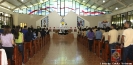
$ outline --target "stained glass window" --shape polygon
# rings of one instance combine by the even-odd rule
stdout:
[[[72,11],[79,15],[84,16],[90,16],[88,15],[95,16],[104,14],[108,14],[111,12],[107,11],[101,11],[103,9],[101,7],[97,8],[97,5],[93,6],[92,6],[88,4],[82,3],[82,4],[78,2],[80,1],[71,0],[51,0],[41,3],[36,4],[33,6],[26,8],[24,8],[17,10],[12,11],[15,12],[26,14],[30,14],[41,15],[47,15],[51,12],[56,11],[59,15],[63,16],[67,15],[68,12]],[[100,8],[101,10],[99,10]]]

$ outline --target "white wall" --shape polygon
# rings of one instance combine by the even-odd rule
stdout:
[[[84,25],[86,26],[93,27],[98,25],[98,21],[99,22],[106,20],[110,22],[109,18],[108,20],[107,17],[104,15],[100,16],[80,16],[89,22],[90,24],[90,26],[87,24]]]
[[[20,23],[27,23],[27,25],[28,27],[32,25],[35,29],[36,27],[36,21],[43,17],[43,16],[34,15],[22,14],[15,13],[13,14],[14,16],[14,24],[16,25],[20,25]]]
[[[57,27],[55,28],[60,27],[60,23],[62,18],[62,16],[61,16],[56,12],[55,11],[53,12],[48,15],[49,19],[49,27],[54,28],[52,27]],[[65,18],[63,18],[67,24],[68,27],[70,28],[70,27],[74,28],[77,27],[77,17],[78,15],[73,12],[69,12],[66,16],[63,17]],[[36,21],[36,26],[41,26],[41,21],[44,17],[45,19],[45,16],[40,19]],[[85,20],[85,26],[88,25],[89,27],[90,24],[87,20],[82,17],[81,18]],[[80,16],[79,15],[79,17],[80,17]]]
[[[53,30],[54,26],[56,28],[60,27],[60,23],[62,18],[62,16],[60,16],[57,12],[53,12],[48,15],[49,19],[49,28],[50,26]],[[76,26],[77,28],[77,17],[78,15],[73,12],[69,12],[66,16],[63,17],[65,18],[63,18],[67,24],[68,28],[72,27],[74,29]],[[36,26],[41,26],[41,21],[44,17],[45,19],[45,16],[40,19],[36,21]],[[90,26],[90,24],[87,20],[82,17],[81,18],[85,20],[85,26]],[[74,33],[74,38],[78,37],[77,36],[77,32],[71,32]],[[51,34],[51,38],[53,34],[53,33],[54,32],[49,33]],[[79,15],[79,17],[80,17],[80,16]]]
[[[56,27],[60,27],[60,22],[62,18],[58,13],[54,12],[53,12],[48,15],[49,19],[49,27],[54,28],[52,27],[58,28]]]

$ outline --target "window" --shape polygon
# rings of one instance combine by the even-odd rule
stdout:
[[[23,10],[19,10],[24,14],[27,14],[27,9],[25,8]]]
[[[26,23],[20,23],[20,27],[25,28],[23,27],[28,25]]]
[[[35,10],[34,7],[36,6],[32,6],[30,12],[34,11]],[[34,14],[34,13],[35,12],[31,13]]]
[[[27,7],[27,14],[30,14],[31,11],[32,13],[31,8],[30,6],[28,9]]]
[[[19,9],[19,11],[15,10],[13,11],[16,12],[17,12],[25,14],[29,14],[42,15],[47,15],[51,12],[55,11],[60,15],[62,16],[67,15],[68,12],[72,11],[79,15],[84,16],[89,16],[89,15],[93,16],[102,15],[103,13],[107,14],[110,13],[110,12],[106,10],[105,12],[98,12],[98,11],[103,9],[99,7],[100,8],[96,8],[97,5],[93,6],[92,7],[91,9],[90,6],[92,5],[88,4],[84,5],[81,5],[86,3],[82,3],[82,4],[74,0],[49,0],[46,2],[44,2],[40,4],[41,3],[35,4],[35,5],[28,8],[24,7],[26,8]]]

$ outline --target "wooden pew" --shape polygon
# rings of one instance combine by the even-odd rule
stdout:
[[[19,46],[14,46],[14,47],[13,60],[13,62],[11,62],[15,65],[22,65],[22,54],[19,52],[18,47]],[[10,65],[11,63],[10,61],[8,65]],[[9,60],[8,59],[8,61],[9,61]]]
[[[98,43],[96,47],[96,54],[99,58],[100,56],[100,51],[102,50],[103,42],[102,43],[99,39],[98,42]]]
[[[1,65],[2,61],[1,63],[2,53],[0,50],[0,65]]]
[[[26,63],[29,59],[29,43],[28,42],[24,42],[24,63]]]
[[[29,56],[30,58],[33,57],[34,53],[34,48],[33,41],[29,42]]]
[[[39,38],[36,39],[36,43],[37,49],[36,47],[37,52],[38,52],[40,48],[39,43]]]
[[[105,49],[103,51],[104,59],[102,59],[106,62],[107,62],[110,56],[109,43],[107,41],[105,44]]]
[[[127,63],[129,63],[133,64],[133,61],[127,58]]]
[[[85,45],[88,49],[89,47],[88,38],[86,36],[85,38]]]
[[[44,37],[42,37],[42,45],[44,48]]]
[[[37,44],[37,40],[36,38],[33,42],[34,48],[34,54],[37,53],[37,47],[38,49]]]
[[[94,40],[93,47],[92,45],[92,50],[95,54],[96,50],[96,46],[98,45],[98,40]]]

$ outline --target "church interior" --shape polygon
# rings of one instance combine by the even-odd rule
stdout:
[[[132,36],[133,30],[133,0],[0,0],[0,65],[133,65],[133,34]]]

